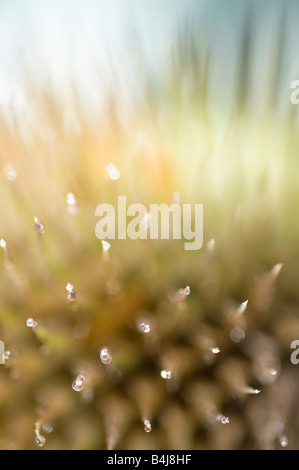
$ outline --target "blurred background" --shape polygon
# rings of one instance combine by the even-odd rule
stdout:
[[[86,0],[39,1],[3,0],[0,6],[0,300],[0,339],[5,343],[5,365],[0,365],[0,449],[298,449],[298,367],[290,362],[290,343],[299,337],[298,250],[298,107],[290,103],[291,81],[299,79],[298,30],[299,4],[293,0],[225,0]],[[126,195],[128,205],[139,201],[147,207],[152,203],[204,204],[204,245],[199,251],[184,251],[184,240],[113,240],[104,245],[95,237],[95,208],[102,203],[117,205],[118,195]]]

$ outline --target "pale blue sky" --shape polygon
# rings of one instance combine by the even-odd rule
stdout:
[[[284,101],[289,93],[289,82],[299,77],[298,45],[299,35],[298,25],[299,15],[299,2],[294,0],[66,0],[0,0],[0,82],[9,87],[22,84],[25,62],[27,72],[35,80],[45,83],[50,79],[63,96],[67,96],[70,80],[74,80],[88,102],[100,102],[101,97],[112,87],[125,99],[133,92],[138,96],[142,92],[140,87],[145,73],[155,81],[162,77],[179,29],[187,20],[204,18],[205,30],[206,39],[211,55],[210,82],[211,102],[224,100],[234,92],[234,73],[240,59],[238,51],[246,6],[251,5],[254,9],[252,68],[253,92],[257,101],[261,100],[258,88],[264,89],[272,78],[270,72],[277,45],[276,39],[283,4],[288,6],[286,43],[281,73],[282,97]]]
[[[86,99],[99,102],[101,93],[108,91],[109,87],[118,88],[117,93],[123,97],[127,94],[122,92],[129,89],[138,95],[139,85],[142,80],[142,74],[159,75],[169,55],[179,25],[189,16],[199,13],[205,0],[45,0],[1,0],[0,7],[0,81],[11,87],[22,84],[25,62],[27,71],[35,80],[45,82],[50,79],[65,97],[68,92],[70,79],[74,80]]]

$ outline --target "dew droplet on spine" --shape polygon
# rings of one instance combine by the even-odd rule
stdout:
[[[17,172],[16,167],[12,164],[9,163],[4,166],[4,173],[7,179],[7,180],[11,181],[15,181],[16,180],[18,175]]]
[[[4,360],[6,361],[10,359],[11,354],[12,353],[8,350],[4,352]]]
[[[34,229],[36,233],[40,234],[44,233],[44,225],[39,221],[37,217],[34,216],[34,223],[35,221]]]
[[[67,205],[72,206],[76,205],[76,199],[73,193],[68,193],[66,199],[66,201]]]
[[[172,378],[172,372],[169,370],[162,370],[160,373],[161,377],[164,379],[168,380]]]
[[[182,288],[178,290],[171,296],[171,300],[174,302],[181,302],[191,293],[191,289],[190,286],[186,286],[185,288]]]
[[[74,194],[70,192],[69,194],[68,192],[66,199],[67,209],[70,215],[77,215],[79,211],[79,207],[78,203]]]
[[[68,283],[66,286],[66,289],[68,293],[67,298],[69,301],[73,301],[77,300],[78,295],[74,289],[74,286],[72,284]]]
[[[215,241],[216,240],[212,239],[210,240],[206,243],[207,252],[208,251],[209,253],[213,253],[215,249]]]
[[[1,238],[3,239],[0,239],[0,247],[3,248],[5,254],[5,258],[6,266],[12,278],[16,284],[19,284],[20,282],[16,274],[9,251],[7,247],[7,243],[5,239]]]
[[[118,180],[120,176],[120,172],[116,165],[112,164],[108,164],[105,168],[106,172],[106,177],[111,180],[114,181]]]
[[[220,424],[228,424],[229,422],[229,417],[223,415],[223,414],[220,413],[216,415],[216,420],[220,422],[222,423]]]
[[[241,328],[235,327],[237,328],[233,328],[230,332],[230,337],[233,342],[238,343],[242,341],[245,337],[245,333],[243,329]]]
[[[78,375],[72,385],[73,390],[77,392],[81,392],[83,389],[84,388],[85,376],[81,375]]]
[[[35,425],[35,435],[36,435],[35,439],[35,443],[38,447],[42,447],[44,446],[46,442],[46,438],[42,435],[40,433],[40,429],[41,425],[40,422],[36,422]]]
[[[185,296],[186,296],[190,295],[191,291],[190,286],[186,286],[183,291]]]
[[[73,301],[77,300],[78,295],[75,291],[71,291],[67,296],[67,298],[69,301]]]
[[[42,428],[44,432],[45,431],[47,433],[51,433],[53,429],[54,428],[50,425],[51,424],[45,423]]]
[[[112,359],[112,357],[108,348],[106,347],[105,347],[100,350],[100,358],[102,363],[106,365],[111,363]]]
[[[38,324],[33,318],[28,318],[26,322],[27,327],[31,328],[35,328]]]
[[[217,347],[213,347],[211,351],[212,351],[213,354],[217,354],[220,353],[220,349]]]
[[[73,291],[74,287],[72,284],[68,283],[66,286],[66,290],[69,292]]]
[[[15,284],[19,286],[22,284],[22,280],[18,274],[15,267],[9,251],[7,246],[7,242],[3,239],[4,238],[0,239],[0,247],[3,248],[5,254],[6,260],[6,267],[8,271],[11,278]]]
[[[108,252],[110,250],[111,246],[112,245],[108,242],[104,240],[101,241],[102,245],[102,248],[104,252]]]
[[[35,443],[38,447],[42,447],[44,446],[46,442],[46,438],[42,435],[40,433],[38,437],[37,435],[35,439]]]
[[[253,364],[253,373],[260,383],[267,385],[267,384],[274,383],[277,379],[280,372],[280,364],[279,359],[270,353],[260,354],[255,360]]]
[[[138,330],[146,334],[147,334],[151,331],[151,327],[148,321],[147,321],[143,319],[139,319],[138,321],[137,319],[137,324]]]
[[[243,387],[241,391],[247,394],[254,395],[256,395],[260,393],[262,391],[258,389],[255,389],[251,387],[247,386],[249,387]]]
[[[152,428],[151,422],[147,419],[145,420],[144,421],[144,431],[147,433],[151,432]]]
[[[289,441],[286,435],[282,435],[281,437],[280,435],[279,442],[282,448],[283,447],[287,447],[289,443]]]

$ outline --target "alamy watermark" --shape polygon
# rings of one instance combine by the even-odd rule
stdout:
[[[168,205],[164,203],[160,204],[150,204],[148,212],[144,205],[139,203],[133,203],[127,207],[126,196],[118,196],[117,218],[115,208],[111,204],[103,203],[97,206],[94,214],[101,219],[96,224],[95,231],[96,237],[101,240],[125,239],[128,238],[132,240],[141,239],[185,239],[184,250],[197,250],[201,248],[203,244],[203,204],[181,204],[175,203]]]
[[[5,349],[4,342],[0,340],[0,364],[5,364]]]
[[[290,95],[290,100],[292,104],[297,105],[299,102],[299,80],[293,80],[290,85],[290,88],[293,90]]]
[[[299,340],[293,340],[290,346],[291,349],[294,349],[290,356],[290,360],[292,364],[297,365],[299,364]]]

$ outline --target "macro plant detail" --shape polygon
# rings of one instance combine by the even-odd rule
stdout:
[[[290,359],[292,342],[299,339],[298,248],[298,110],[289,100],[289,71],[297,78],[290,35],[295,34],[299,8],[292,2],[247,1],[232,10],[233,2],[178,2],[175,8],[170,1],[156,9],[158,2],[118,2],[116,11],[103,0],[97,7],[87,0],[84,8],[75,1],[72,13],[76,19],[76,36],[58,6],[47,6],[54,15],[41,19],[46,31],[34,24],[38,40],[13,49],[21,87],[15,89],[13,83],[0,87],[0,366],[0,449],[199,449],[298,449],[298,368]],[[125,196],[127,207],[139,205],[141,237],[97,237],[98,206],[116,208]],[[189,217],[189,234],[198,235],[197,249],[184,249],[192,237],[171,236],[170,223],[166,236],[150,236],[155,218],[149,206],[173,208],[171,223],[187,208],[199,209],[203,221],[201,234],[195,218]],[[112,227],[117,228],[122,216],[128,225],[135,214],[115,210]],[[128,19],[130,11],[136,12],[138,34]],[[1,17],[10,24],[8,3]],[[18,90],[13,99],[1,90]],[[165,23],[174,8],[175,22]],[[10,63],[0,46],[5,64]],[[61,18],[62,31],[54,19]]]

